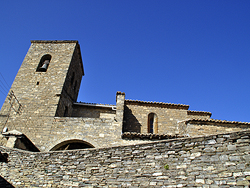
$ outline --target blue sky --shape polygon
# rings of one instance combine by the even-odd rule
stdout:
[[[212,111],[212,118],[249,122],[250,104],[250,78],[249,74],[250,64],[250,0],[235,1],[225,0],[143,0],[111,0],[33,1],[14,1],[1,1],[0,22],[0,63],[1,67],[0,72],[10,87],[26,54],[30,45],[30,40],[79,40],[84,63],[85,75],[82,80],[81,89],[78,97],[78,101],[99,103],[114,104],[116,91],[126,92],[126,99],[186,104],[190,105],[190,110],[205,111]],[[0,88],[0,104],[2,105],[8,93],[4,89]]]

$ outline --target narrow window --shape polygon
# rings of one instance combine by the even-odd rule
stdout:
[[[150,125],[149,126],[149,133],[153,133],[153,128],[154,118],[152,116],[149,120]]]
[[[151,134],[155,133],[158,133],[157,118],[157,117],[155,113],[150,113],[148,116],[148,133],[153,133]]]
[[[39,63],[36,71],[39,72],[46,72],[47,70],[52,56],[48,54],[47,54],[43,56],[42,57]]]

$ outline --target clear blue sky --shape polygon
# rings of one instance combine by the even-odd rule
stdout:
[[[186,104],[190,105],[190,110],[207,111],[213,112],[212,119],[224,119],[234,121],[250,121],[250,77],[249,73],[250,67],[250,0],[170,0],[108,0],[36,1],[15,1],[2,1],[0,15],[0,71],[9,85],[11,85],[26,54],[30,45],[30,40],[78,40],[80,44],[82,55],[84,61],[85,75],[82,80],[78,101],[114,104],[116,91],[126,92],[126,99]],[[4,102],[7,93],[0,87],[0,105]]]

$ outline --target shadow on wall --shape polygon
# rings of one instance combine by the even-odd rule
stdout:
[[[14,186],[12,185],[7,181],[0,175],[0,187],[5,188],[14,188]]]
[[[132,132],[141,133],[141,126],[142,126],[137,119],[132,113],[131,109],[129,109],[126,105],[124,108],[124,119],[123,132]]]

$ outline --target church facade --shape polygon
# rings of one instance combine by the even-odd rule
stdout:
[[[249,129],[250,123],[215,120],[211,118],[212,113],[201,111],[189,111],[189,105],[131,100],[126,100],[124,92],[116,92],[116,105],[95,104],[91,103],[77,102],[78,93],[80,88],[81,80],[84,75],[84,69],[81,56],[80,46],[78,41],[38,41],[31,41],[31,45],[13,83],[8,95],[2,107],[0,115],[1,125],[1,130],[0,145],[32,151],[48,151],[78,149],[89,148],[100,148],[136,144],[158,140],[175,138],[180,137],[191,137],[203,135],[208,135]]]

